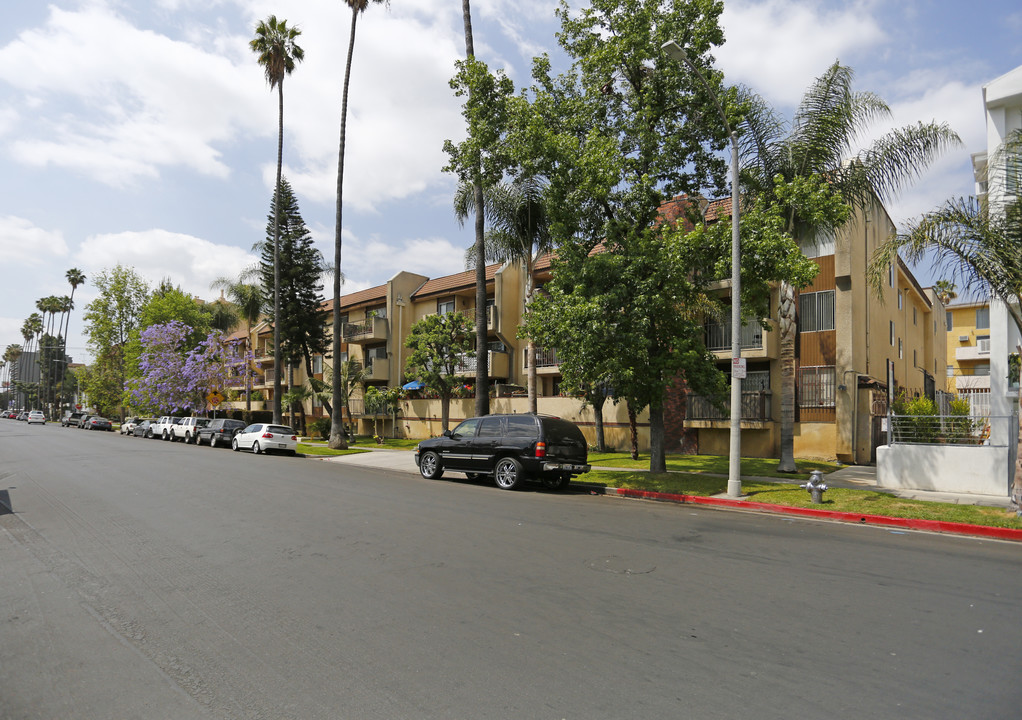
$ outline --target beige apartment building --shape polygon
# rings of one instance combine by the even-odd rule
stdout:
[[[877,203],[867,216],[857,216],[835,235],[802,248],[821,268],[816,280],[798,294],[799,330],[797,343],[795,457],[823,458],[868,464],[879,436],[880,418],[885,415],[888,381],[898,391],[931,395],[946,388],[947,331],[944,309],[933,290],[921,288],[903,262],[891,267],[880,298],[864,282],[870,254],[895,230],[885,210]],[[365,384],[392,387],[405,385],[406,339],[412,324],[430,314],[458,311],[475,318],[475,270],[437,278],[401,271],[385,284],[342,296],[342,359],[355,360],[367,369]],[[491,412],[526,412],[527,343],[517,335],[524,308],[525,270],[513,264],[487,266],[487,357],[491,387]],[[778,457],[780,442],[780,346],[774,317],[765,323],[748,323],[742,330],[743,356],[747,359],[748,375],[743,384],[742,453],[747,456]],[[675,387],[666,408],[668,451],[727,455],[729,419],[707,400]],[[360,434],[377,430],[388,436],[427,437],[440,434],[440,400],[412,390],[402,400],[397,418],[366,414],[360,395],[354,396],[350,412]],[[556,349],[541,350],[537,363],[539,412],[571,419],[595,443],[594,414],[574,397],[562,395]],[[240,344],[254,348],[255,376],[252,381],[271,408],[273,377],[272,328],[265,322],[240,335]],[[603,410],[607,443],[621,451],[630,445],[626,408],[607,402]],[[459,371],[465,375],[465,398],[451,401],[451,425],[474,414],[475,358],[466,357]],[[724,372],[730,373],[730,325],[707,322],[704,339]],[[648,415],[644,411],[638,419],[640,449],[649,448]],[[314,375],[330,378],[330,359],[313,358]],[[537,284],[550,278],[550,257],[536,262]],[[307,416],[323,416],[322,404],[306,401]],[[294,368],[295,383],[306,381],[305,368]],[[243,398],[236,398],[233,407],[243,408]],[[717,290],[727,295],[726,281]],[[777,308],[776,290],[770,307]]]

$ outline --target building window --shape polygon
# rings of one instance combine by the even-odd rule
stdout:
[[[899,359],[903,359],[904,358],[903,347],[903,342],[901,338],[898,338],[898,355]]]
[[[946,311],[946,328],[947,332],[951,332],[953,327],[952,311]]]
[[[384,318],[388,317],[387,316],[387,310],[385,305],[381,305],[373,308],[368,308],[365,313],[366,320],[373,317]]]
[[[455,312],[455,298],[448,298],[450,299],[438,300],[437,305],[437,315],[443,315],[450,314]]]
[[[895,344],[895,325],[894,321],[889,321],[889,341],[892,348]]]
[[[978,329],[987,329],[990,327],[989,318],[989,307],[976,308],[976,322],[975,327]]]
[[[742,382],[742,388],[743,392],[760,391],[765,391],[770,389],[770,374],[769,370],[763,370],[761,371],[748,371],[747,376]]]
[[[314,355],[312,358],[312,369],[314,374],[318,374],[323,372],[323,355]]]
[[[954,371],[954,366],[952,365],[947,365],[946,368],[946,375],[948,378],[952,378],[955,376]]]
[[[835,366],[818,366],[816,367],[804,367],[799,369],[799,407],[835,407]]]
[[[902,290],[898,289],[898,308],[899,310],[903,309],[903,294]]]
[[[974,368],[973,375],[978,376],[990,376],[990,363],[977,363]]]
[[[913,349],[913,367],[918,367],[917,356],[917,351]]]
[[[889,286],[894,289],[895,286],[895,267],[893,263],[889,265]]]
[[[913,309],[913,313],[912,311],[913,321],[913,325],[916,326],[917,324],[917,310],[914,306]]]
[[[830,290],[821,292],[802,293],[799,297],[799,329],[803,332],[834,330],[835,326],[835,291]]]

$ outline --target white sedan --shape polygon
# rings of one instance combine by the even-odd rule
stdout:
[[[292,455],[296,455],[297,439],[296,433],[291,427],[262,423],[256,423],[248,426],[238,432],[232,440],[232,447],[233,451],[248,450],[256,454],[270,452],[284,452]]]
[[[46,420],[44,415],[41,411],[35,410],[28,413],[27,419],[27,423],[30,424],[36,423],[41,424],[45,424]]]

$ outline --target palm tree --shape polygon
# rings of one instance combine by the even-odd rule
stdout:
[[[934,282],[933,289],[943,305],[947,305],[957,297],[956,284],[949,280],[943,279]]]
[[[476,291],[476,312],[475,317],[477,357],[475,384],[475,415],[480,416],[489,414],[489,380],[488,355],[485,351],[487,342],[486,305],[486,281],[485,204],[481,169],[478,164],[473,178],[472,193],[474,208]],[[472,28],[470,0],[462,0],[466,55],[469,60],[474,59],[474,37]]]
[[[853,70],[836,62],[809,87],[797,109],[790,128],[760,99],[751,96],[743,124],[743,146],[753,160],[742,177],[752,192],[788,206],[785,230],[801,240],[811,240],[819,232],[833,229],[777,198],[773,191],[775,177],[780,176],[787,182],[823,176],[831,188],[851,209],[864,211],[878,200],[889,201],[947,148],[961,146],[961,139],[946,124],[920,123],[891,131],[853,155],[855,137],[867,130],[873,121],[891,116],[890,108],[873,93],[852,91]],[[795,340],[796,332],[794,288],[783,282],[780,291],[779,325],[781,345],[781,441],[779,471],[796,472],[793,449],[795,406]]]
[[[67,346],[67,337],[69,329],[70,319],[70,313],[74,308],[73,298],[76,289],[85,283],[87,277],[80,269],[72,268],[66,272],[65,277],[72,289],[66,305],[66,324],[62,318],[62,327],[61,335],[63,339],[60,356],[60,361],[64,366],[63,372],[60,373],[62,381],[66,374],[67,356],[66,352]]]
[[[265,75],[271,89],[277,88],[278,94],[278,134],[275,197],[279,196],[281,186],[283,131],[283,83],[285,76],[292,74],[296,63],[304,60],[304,52],[296,41],[301,32],[297,27],[288,27],[286,20],[279,20],[271,14],[266,21],[260,21],[255,30],[256,36],[250,43],[250,47],[258,56],[258,63],[264,67]],[[274,386],[273,423],[281,423],[281,388],[280,301],[278,287],[280,282],[278,265],[279,245],[280,204],[276,203],[277,210],[274,219],[274,359],[275,367]]]
[[[953,198],[938,209],[909,224],[905,230],[879,247],[870,260],[867,276],[874,288],[880,288],[887,265],[902,251],[910,262],[917,262],[927,255],[931,256],[936,267],[951,277],[951,285],[958,281],[966,292],[986,295],[992,292],[1002,299],[1008,313],[1018,330],[1022,334],[1022,206],[1017,199],[1000,206],[972,198]],[[989,160],[987,173],[991,180],[998,181],[1017,159],[1022,151],[1022,131],[1014,131]],[[1022,517],[1022,455],[1015,466],[1011,497],[1018,515]],[[1022,450],[1022,429],[1017,444]]]
[[[346,123],[350,77],[357,23],[358,17],[372,4],[389,4],[389,0],[344,0],[352,12],[344,78],[343,82],[336,195],[333,282],[333,322],[332,355],[334,359],[332,374],[332,405],[329,447],[335,449],[343,449],[347,447],[343,429],[341,382],[341,338],[342,334],[340,304],[342,244],[343,192],[344,162],[346,139]]]
[[[525,307],[527,312],[532,301],[534,292],[534,267],[537,260],[553,248],[544,198],[545,184],[535,176],[523,176],[509,183],[501,183],[491,188],[485,195],[486,212],[492,227],[485,235],[486,262],[517,262],[524,268],[526,278]],[[534,340],[528,338],[528,385],[529,413],[537,413],[537,389],[536,350]],[[455,194],[455,213],[461,223],[474,211],[474,186],[462,183]],[[478,261],[473,247],[467,259],[473,264]]]

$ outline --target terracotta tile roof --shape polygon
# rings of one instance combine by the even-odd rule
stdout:
[[[476,273],[474,269],[460,273],[429,280],[410,296],[414,299],[422,299],[427,297],[440,295],[474,287]],[[500,262],[486,267],[486,283],[492,282],[497,271],[501,266]]]
[[[349,309],[360,305],[375,304],[386,299],[387,285],[383,284],[341,296],[340,303],[342,310]],[[323,302],[320,306],[322,310],[328,311],[332,311],[333,305],[332,298]]]

